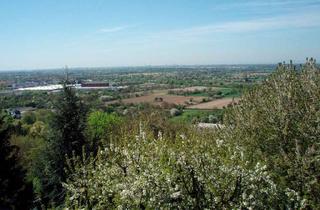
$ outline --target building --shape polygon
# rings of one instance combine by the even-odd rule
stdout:
[[[224,125],[217,123],[219,124],[211,123],[198,123],[197,127],[201,129],[221,129],[225,127]]]
[[[81,83],[81,87],[91,87],[89,88],[93,87],[91,88],[98,87],[108,87],[110,86],[109,83],[105,82],[88,82],[84,83]]]
[[[21,119],[21,112],[17,109],[12,109],[14,110],[9,110],[10,115],[15,119]]]

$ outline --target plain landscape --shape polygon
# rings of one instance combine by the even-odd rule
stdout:
[[[0,1],[0,210],[81,209],[85,210],[126,209],[142,210],[161,209],[239,209],[243,210],[260,209],[320,209],[320,67],[317,61],[320,57],[320,0],[272,0],[266,1],[248,0],[226,1],[206,0],[199,1],[187,0],[135,0],[71,0],[65,1],[39,0],[17,1]]]

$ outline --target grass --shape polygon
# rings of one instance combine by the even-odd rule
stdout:
[[[237,88],[221,88],[214,90],[214,91],[218,92],[216,91],[221,91],[221,97],[222,95],[221,99],[222,98],[239,97],[241,94],[241,90]],[[193,93],[189,93],[185,96],[195,96],[208,97],[211,95],[207,92],[195,92]]]
[[[195,120],[199,121],[203,121],[210,115],[216,116],[220,121],[221,119],[223,114],[223,110],[219,109],[216,109],[212,110],[184,110],[182,114],[178,116],[174,117],[173,116],[170,120],[171,122],[180,123],[191,123]]]
[[[240,89],[230,88],[223,88],[219,90],[222,92],[223,97],[228,97],[226,98],[235,97],[239,97],[241,95],[241,91]]]

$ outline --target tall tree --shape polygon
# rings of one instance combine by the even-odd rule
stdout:
[[[25,181],[25,172],[19,163],[18,156],[18,147],[10,144],[10,136],[13,130],[11,125],[10,118],[6,113],[0,113],[0,209],[19,209],[28,208],[28,203],[31,199],[32,193],[26,191],[31,190],[28,186]]]
[[[54,202],[57,204],[64,199],[64,193],[62,189],[62,184],[66,179],[65,168],[67,156],[71,156],[73,152],[77,156],[82,155],[82,148],[85,144],[85,139],[84,135],[86,115],[87,111],[85,107],[76,94],[72,87],[68,86],[65,84],[59,98],[55,103],[55,115],[50,125],[51,131],[48,137],[48,142],[44,157],[41,162],[41,169],[39,172],[39,178],[41,183],[42,199],[44,203]]]

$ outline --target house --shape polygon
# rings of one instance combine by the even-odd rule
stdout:
[[[21,112],[17,109],[12,109],[14,110],[10,110],[9,112],[11,116],[15,119],[21,119]]]
[[[201,129],[220,129],[225,127],[224,125],[217,123],[219,124],[211,123],[198,123],[197,127]]]

